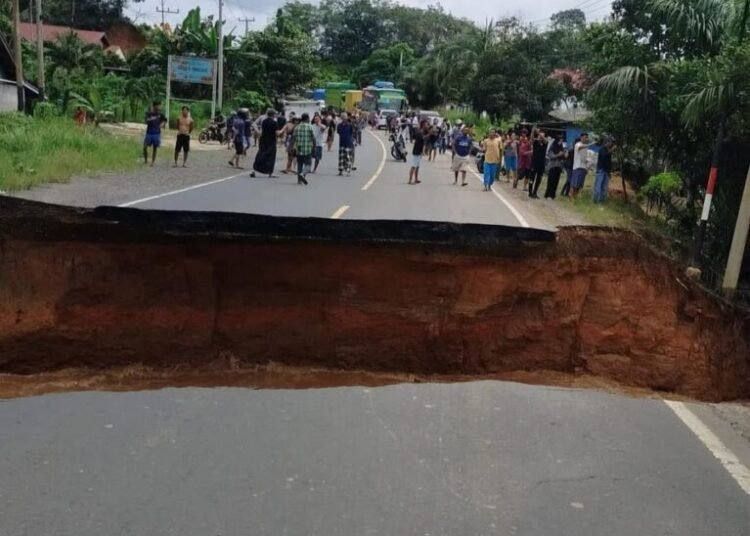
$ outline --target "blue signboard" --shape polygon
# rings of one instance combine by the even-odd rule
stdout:
[[[215,60],[207,58],[175,56],[171,58],[171,66],[170,79],[174,81],[211,85],[214,83],[214,78]]]

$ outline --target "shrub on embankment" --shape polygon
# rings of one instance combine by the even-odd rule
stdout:
[[[138,164],[139,146],[137,141],[112,135],[94,126],[79,127],[69,118],[55,117],[33,118],[13,113],[0,115],[0,190],[9,191],[25,189],[47,182],[67,182],[72,176],[89,175],[100,172],[130,169]]]

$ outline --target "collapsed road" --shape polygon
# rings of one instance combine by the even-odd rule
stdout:
[[[660,401],[650,392],[627,388],[634,398],[586,390],[507,383],[496,378],[601,388],[612,380],[711,399],[732,399],[746,394],[746,316],[683,280],[678,269],[631,234],[599,229],[567,229],[557,234],[511,227],[524,224],[499,197],[448,185],[407,191],[399,164],[387,162],[375,183],[380,163],[370,143],[357,153],[361,179],[335,179],[335,159],[323,159],[322,176],[308,190],[274,182],[230,179],[166,196],[157,181],[101,179],[41,189],[33,194],[57,202],[124,203],[141,208],[323,217],[345,213],[346,218],[472,222],[491,226],[388,222],[331,222],[223,214],[75,209],[0,201],[0,397],[18,397],[0,401],[0,535],[277,535],[554,536],[568,534],[738,536],[750,527],[750,449],[747,411],[742,405]],[[145,183],[150,190],[124,195],[130,185]],[[529,225],[539,227],[532,214],[516,201]]]
[[[713,400],[750,397],[750,315],[681,278],[679,269],[632,233],[608,229],[568,228],[555,233],[535,229],[425,222],[335,220],[209,213],[165,212],[120,208],[72,209],[0,197],[0,345],[0,372],[30,374],[73,367],[99,369],[138,364],[153,368],[202,365],[226,354],[241,365],[279,364],[334,369],[426,374],[481,375],[500,372],[541,370],[591,374],[628,385]]]

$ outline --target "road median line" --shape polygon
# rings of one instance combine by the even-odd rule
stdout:
[[[333,219],[338,219],[351,207],[347,205],[343,205],[333,213],[330,218]]]

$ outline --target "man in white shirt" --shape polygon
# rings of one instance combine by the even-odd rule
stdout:
[[[579,192],[583,189],[587,173],[588,163],[588,156],[589,138],[587,133],[582,133],[580,137],[580,141],[576,143],[574,149],[573,170],[571,180],[571,189],[572,197],[576,198]]]
[[[313,153],[314,166],[311,173],[315,174],[322,159],[323,150],[323,146],[326,142],[328,131],[328,127],[323,122],[319,114],[315,114],[312,126],[314,134],[315,147]]]

